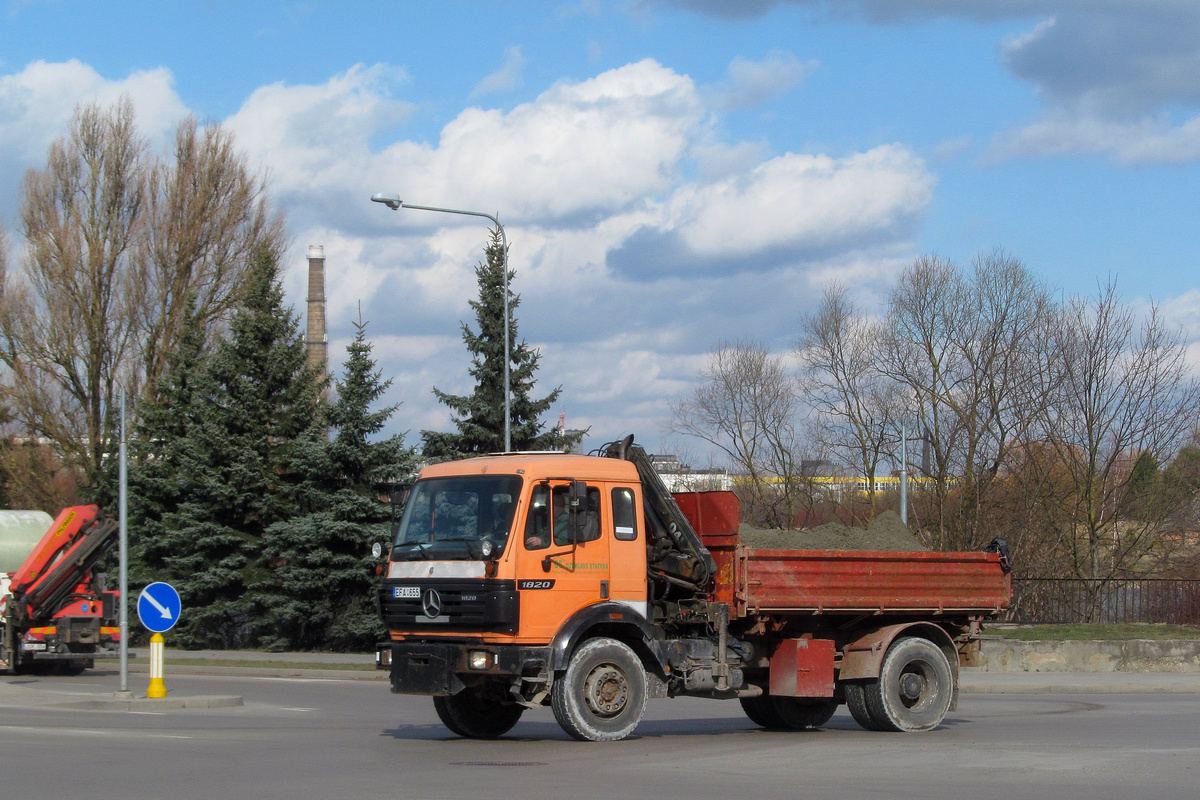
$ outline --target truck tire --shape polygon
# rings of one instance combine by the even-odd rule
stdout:
[[[508,732],[518,722],[525,708],[513,702],[507,702],[501,699],[504,690],[502,686],[486,684],[481,686],[468,687],[458,694],[446,696],[435,696],[433,700],[436,713],[444,725],[454,733],[465,738],[484,739],[497,738]]]
[[[760,727],[772,730],[781,730],[789,727],[776,709],[771,696],[766,694],[753,697],[745,697],[739,698],[742,709],[750,720]]]
[[[873,718],[866,699],[866,684],[860,682],[856,683],[847,682],[843,686],[847,706],[856,722],[867,731],[878,731],[885,730]]]
[[[630,735],[640,722],[645,709],[647,680],[643,665],[631,648],[619,641],[609,638],[596,638],[587,641],[575,651],[562,678],[555,681],[551,690],[551,704],[556,720],[566,733],[579,740],[596,742],[620,740]]]
[[[870,717],[881,731],[914,732],[930,730],[941,723],[949,709],[953,697],[954,675],[950,662],[941,648],[927,639],[912,637],[897,640],[889,647],[881,666],[879,679],[863,684],[866,704]]]
[[[839,704],[835,699],[814,698],[772,697],[774,709],[787,728],[795,730],[811,730],[819,728],[829,721],[835,712]]]

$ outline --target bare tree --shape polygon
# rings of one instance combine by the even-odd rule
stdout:
[[[924,441],[923,470],[933,481],[935,520],[934,543],[943,548],[947,543],[946,502],[956,473],[953,455],[961,434],[961,421],[951,406],[951,398],[961,390],[959,384],[965,371],[955,340],[961,334],[966,307],[964,282],[957,268],[950,262],[935,256],[927,256],[919,259],[902,272],[890,296],[886,332],[881,341],[884,371],[914,399],[919,430]]]
[[[135,256],[142,225],[146,192],[144,166],[146,142],[136,133],[132,103],[126,98],[107,110],[93,104],[78,110],[65,137],[50,145],[45,171],[29,170],[22,184],[21,230],[27,245],[22,276],[5,273],[0,304],[0,357],[9,369],[14,410],[29,432],[52,440],[67,460],[94,474],[101,467],[111,429],[106,417],[113,405],[114,388],[134,346],[135,314],[129,302],[143,279]]]
[[[798,397],[796,385],[782,357],[772,354],[761,342],[732,342],[721,342],[710,354],[707,366],[701,375],[701,383],[692,395],[672,404],[671,432],[694,437],[711,444],[727,456],[734,471],[744,474],[751,507],[747,513],[765,524],[787,527],[798,502],[795,496],[800,470],[800,450],[796,427]]]
[[[154,387],[179,336],[188,299],[203,330],[225,320],[237,301],[240,284],[251,255],[263,247],[277,258],[282,255],[285,236],[282,216],[270,210],[264,177],[253,174],[245,155],[237,151],[232,133],[217,124],[201,129],[194,117],[188,117],[177,128],[173,157],[156,159],[149,172],[146,235],[141,245],[146,277],[138,318],[146,394],[153,398]]]
[[[998,250],[977,258],[968,276],[950,262],[934,257],[921,258],[903,272],[890,298],[884,369],[915,400],[918,424],[928,458],[922,458],[934,483],[937,545],[976,548],[994,535],[985,512],[987,494],[1015,442],[1024,441],[1028,430],[1046,399],[1046,377],[1053,374],[1046,362],[1048,329],[1055,310],[1047,288],[1019,261]]]
[[[205,323],[207,331],[218,330],[238,300],[239,286],[253,253],[265,250],[278,257],[284,245],[283,219],[269,208],[263,176],[255,175],[235,148],[232,135],[217,125],[202,129],[191,117],[179,125],[172,155],[153,159],[136,128],[132,102],[126,97],[107,109],[95,104],[79,107],[65,136],[50,145],[45,170],[29,170],[22,185],[20,230],[26,245],[20,271],[0,263],[0,358],[8,369],[4,385],[16,423],[26,435],[48,439],[67,466],[79,470],[85,484],[98,481],[115,429],[114,397],[121,388],[153,396],[155,383],[178,336],[186,307]]]
[[[797,349],[801,371],[800,383],[805,400],[815,411],[816,437],[824,448],[844,463],[853,466],[873,487],[882,462],[895,444],[896,417],[902,405],[900,384],[881,372],[880,349],[882,326],[859,311],[842,285],[834,282],[825,289],[821,303],[816,311],[803,317]],[[877,510],[877,492],[870,491],[869,515],[873,518]]]
[[[1154,305],[1139,324],[1131,308],[1122,304],[1111,282],[1102,287],[1093,301],[1073,297],[1063,308],[1054,342],[1054,357],[1061,379],[1047,389],[1052,401],[1042,410],[1042,435],[1055,456],[1050,467],[1059,471],[1066,490],[1044,495],[1043,513],[1059,523],[1058,532],[1075,575],[1102,583],[1120,575],[1143,573],[1158,566],[1164,554],[1163,524],[1192,499],[1186,495],[1156,492],[1149,502],[1136,502],[1136,514],[1130,510],[1136,494],[1155,488],[1145,475],[1157,473],[1155,465],[1169,462],[1180,450],[1200,414],[1200,387],[1190,375],[1180,332],[1169,329]]]

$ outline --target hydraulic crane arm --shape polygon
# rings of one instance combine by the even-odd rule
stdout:
[[[622,440],[607,445],[602,449],[607,457],[630,461],[635,465],[642,483],[645,511],[648,518],[647,523],[665,534],[663,543],[669,546],[652,550],[650,566],[654,569],[703,591],[715,576],[716,563],[665,485],[642,447],[633,443],[633,434]]]
[[[31,618],[53,611],[85,578],[113,541],[117,526],[114,520],[101,516],[97,505],[69,507],[63,510],[34,550],[13,576],[10,591],[21,615]]]

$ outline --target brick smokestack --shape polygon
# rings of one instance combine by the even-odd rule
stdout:
[[[325,259],[323,245],[310,245],[307,250],[307,255],[309,270],[309,281],[307,315],[307,353],[309,366],[319,370],[322,376],[327,375],[327,348],[325,278]]]

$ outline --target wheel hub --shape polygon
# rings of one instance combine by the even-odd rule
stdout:
[[[906,704],[910,704],[920,699],[925,689],[925,682],[922,676],[916,673],[910,673],[903,675],[899,683],[899,694]]]
[[[621,712],[629,698],[629,685],[625,675],[619,670],[609,665],[604,665],[593,671],[586,680],[584,695],[588,707],[595,713],[602,716],[613,716]]]

